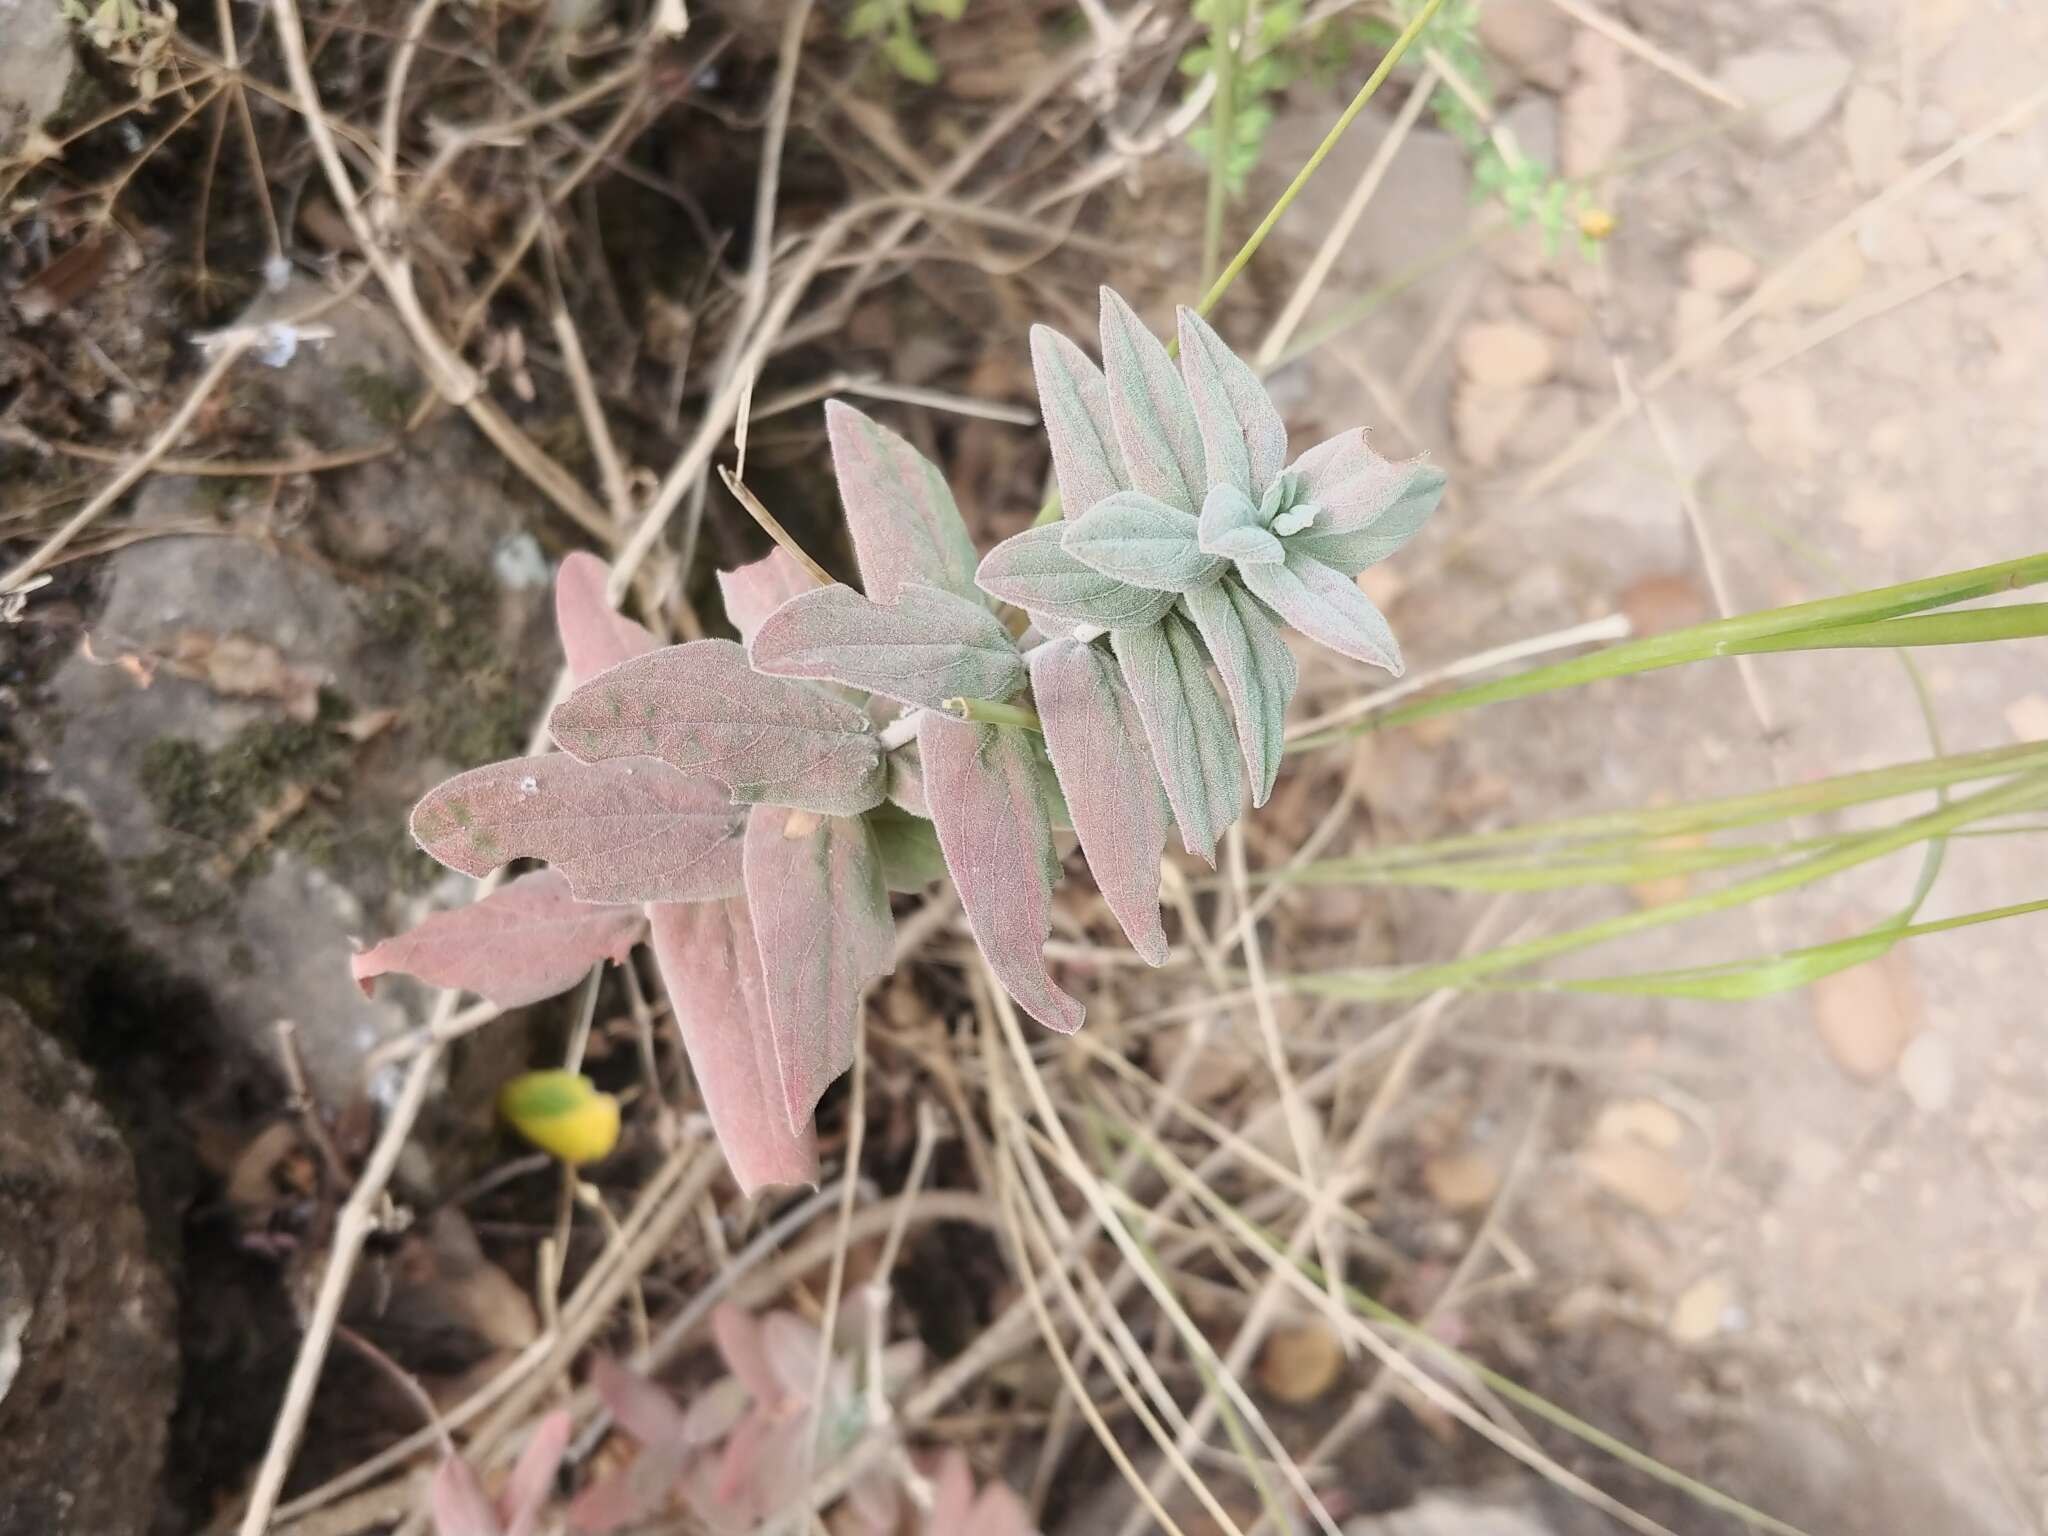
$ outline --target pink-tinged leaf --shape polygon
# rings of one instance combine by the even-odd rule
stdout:
[[[643,1445],[689,1442],[688,1416],[665,1389],[638,1372],[632,1371],[607,1354],[598,1354],[593,1361],[590,1383],[617,1424]]]
[[[1399,647],[1386,621],[1353,579],[1311,557],[1291,550],[1284,564],[1240,567],[1239,574],[1250,591],[1305,635],[1337,653],[1379,666],[1398,677],[1404,669]]]
[[[685,1434],[688,1443],[694,1447],[708,1446],[723,1440],[752,1408],[753,1396],[736,1377],[727,1376],[718,1379],[696,1396],[686,1413]]]
[[[847,1505],[868,1536],[896,1536],[902,1517],[901,1489],[894,1469],[886,1465],[875,1465],[867,1468],[854,1478],[847,1491]]]
[[[1442,499],[1447,481],[1442,470],[1420,458],[1389,462],[1370,449],[1364,428],[1343,432],[1307,450],[1291,468],[1301,479],[1305,500],[1321,509],[1314,523],[1289,539],[1288,549],[1307,554],[1351,577],[1402,547],[1420,528]]]
[[[422,798],[411,816],[412,834],[426,852],[450,867],[479,878],[512,858],[543,858],[566,878],[576,899],[587,902],[688,901],[733,895],[740,891],[746,808],[734,805],[722,787],[708,778],[691,777],[654,757],[584,763],[560,753],[489,764],[444,782]]]
[[[727,615],[744,643],[750,643],[766,617],[785,602],[802,593],[818,589],[816,579],[791,555],[778,546],[763,558],[732,571],[720,570],[717,574]]]
[[[888,753],[887,776],[887,796],[889,803],[915,817],[929,820],[930,813],[923,783],[922,769],[914,738]]]
[[[432,915],[415,928],[351,956],[352,974],[368,995],[377,976],[395,972],[410,975],[433,986],[469,991],[502,1008],[520,1007],[569,989],[601,960],[622,961],[642,932],[642,916],[639,907],[577,902],[559,871],[541,870],[522,875],[467,906]]]
[[[1030,661],[1033,696],[1050,754],[1086,858],[1108,905],[1139,954],[1151,965],[1162,964],[1169,950],[1158,912],[1160,864],[1171,822],[1165,795],[1151,764],[1139,714],[1113,659],[1097,647],[1062,639],[1037,648]]]
[[[659,648],[661,642],[643,626],[615,610],[607,596],[609,565],[588,552],[576,552],[563,559],[556,581],[556,619],[572,681],[579,684],[618,663]]]
[[[1233,710],[1240,747],[1249,775],[1254,806],[1263,805],[1270,794],[1284,750],[1284,715],[1298,682],[1298,668],[1278,626],[1265,609],[1234,580],[1226,580],[1186,597],[1185,605],[1216,667]]]
[[[859,1014],[867,981],[894,971],[894,927],[879,849],[865,821],[858,817],[830,817],[774,806],[755,806],[748,820],[744,849],[745,887],[764,964],[766,999],[784,1103],[793,1128],[807,1125],[824,1089],[851,1066],[859,1038]]]
[[[855,815],[883,800],[885,776],[881,746],[866,716],[852,705],[808,684],[753,672],[742,646],[727,640],[704,640],[668,648],[625,662],[579,688],[554,710],[550,728],[567,751],[584,762],[653,755],[688,774],[706,774],[726,786],[736,800],[794,806],[824,814]]]
[[[1207,486],[1205,455],[1194,407],[1184,383],[1162,345],[1121,296],[1106,287],[1101,290],[1101,341],[1114,427],[1131,487],[1192,516],[1199,511]]]
[[[505,1536],[531,1536],[550,1493],[571,1435],[572,1421],[568,1411],[557,1409],[544,1416],[534,1430],[510,1474],[500,1503],[505,1519]]]
[[[951,697],[1002,701],[1024,685],[1023,659],[1009,633],[985,605],[919,582],[904,582],[893,605],[881,606],[842,584],[813,590],[790,599],[763,623],[748,648],[754,669],[773,676],[838,682],[916,706],[939,708]]]
[[[758,1478],[761,1460],[774,1429],[774,1421],[768,1414],[758,1411],[741,1422],[728,1439],[721,1454],[714,1496],[721,1504],[751,1511],[760,1511],[762,1486]]]
[[[955,501],[940,472],[909,442],[842,401],[827,400],[825,411],[836,477],[867,596],[879,604],[895,604],[904,583],[921,582],[979,602],[974,580],[977,555]]]
[[[1070,339],[1040,324],[1030,331],[1030,348],[1044,423],[1065,516],[1076,517],[1100,500],[1130,485],[1115,434],[1106,379],[1101,369]]]
[[[781,1385],[770,1361],[763,1322],[745,1309],[724,1302],[714,1309],[711,1320],[714,1341],[732,1376],[742,1384],[757,1403],[772,1405],[780,1400]]]
[[[1084,1007],[1054,984],[1041,953],[1051,931],[1050,891],[1058,870],[1036,759],[1024,732],[1017,728],[979,725],[929,711],[920,718],[919,743],[929,797],[944,856],[974,936],[993,973],[1027,1013],[1053,1029],[1072,1034],[1083,1023]]]
[[[762,1342],[764,1354],[778,1390],[768,1401],[775,1406],[810,1403],[817,1386],[816,1378],[824,1351],[824,1343],[819,1330],[792,1311],[777,1310],[762,1318]]]
[[[1196,415],[1204,448],[1207,486],[1228,484],[1257,499],[1286,464],[1287,427],[1259,378],[1194,310],[1183,307],[1178,312],[1181,369]]]
[[[742,1191],[749,1195],[769,1184],[816,1184],[818,1164],[814,1128],[793,1132],[784,1106],[764,996],[760,954],[744,899],[731,898],[718,902],[651,904],[652,942],[689,1059],[717,1137]]]
[[[974,1481],[971,1467],[964,1452],[955,1447],[945,1452],[933,1480],[933,1501],[927,1516],[925,1529],[929,1536],[959,1536],[972,1529],[968,1523],[974,1501]]]
[[[456,1453],[444,1458],[437,1470],[430,1489],[430,1507],[437,1536],[503,1536],[496,1509],[466,1461]]]
[[[1109,576],[1069,553],[1062,546],[1067,524],[1063,521],[1026,530],[996,546],[977,569],[977,580],[986,591],[1029,612],[1035,624],[1047,634],[1062,633],[1075,625],[1089,624],[1108,629],[1140,627],[1156,622],[1172,609],[1178,593],[1146,589]],[[1084,514],[1069,510],[1070,519]]]
[[[973,1532],[975,1536],[1034,1536],[1028,1509],[1021,1498],[1003,1482],[991,1482],[985,1486],[961,1530]]]
[[[1242,814],[1243,790],[1230,720],[1209,678],[1206,653],[1192,629],[1176,614],[1151,629],[1113,632],[1111,644],[1140,715],[1155,766],[1165,787],[1184,846],[1213,865],[1217,839]]]

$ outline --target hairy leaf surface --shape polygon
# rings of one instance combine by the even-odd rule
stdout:
[[[1172,608],[1177,594],[1133,585],[1102,572],[1065,551],[1061,544],[1067,525],[1056,523],[1028,530],[998,544],[982,562],[976,580],[991,594],[1028,611],[1042,629],[1086,624],[1108,629],[1153,625]]]
[[[1286,461],[1287,435],[1285,424],[1259,378],[1194,310],[1182,306],[1177,313],[1181,367],[1195,413],[1204,450],[1207,486],[1230,485],[1256,499],[1280,472]]]
[[[905,582],[892,606],[883,606],[842,585],[814,589],[789,600],[762,623],[748,650],[754,669],[773,676],[831,680],[918,706],[937,708],[953,697],[1000,701],[1015,693],[1026,681],[1023,660],[1009,633],[985,605],[921,583]]]
[[[946,875],[946,868],[936,829],[928,816],[913,814],[892,803],[880,806],[864,814],[882,861],[885,882],[890,891],[910,893],[921,892]]]
[[[763,621],[783,603],[800,594],[819,589],[816,579],[792,556],[778,545],[765,557],[733,570],[719,570],[717,576],[728,618],[739,633],[742,643],[750,643]]]
[[[764,988],[763,963],[745,899],[730,898],[716,902],[656,904],[649,908],[652,946],[697,1083],[715,1132],[742,1192],[749,1195],[768,1184],[815,1184],[818,1168],[814,1127],[792,1130],[780,1082]]]
[[[561,753],[497,762],[457,776],[432,789],[414,808],[410,829],[423,850],[445,865],[476,878],[515,858],[542,858],[564,875],[577,899],[588,902],[695,900],[734,894],[741,888],[741,848],[746,815],[714,780],[686,775],[658,758],[633,758],[586,764]]]
[[[1106,379],[1101,369],[1069,338],[1039,324],[1031,329],[1030,344],[1042,415],[1065,517],[1074,517],[1130,484],[1117,441]]]
[[[1388,461],[1369,448],[1365,429],[1354,429],[1326,440],[1305,452],[1292,468],[1302,479],[1306,499],[1323,508],[1323,516],[1289,541],[1289,549],[1311,556],[1350,577],[1396,551],[1419,530],[1441,500],[1447,480],[1442,470],[1420,459]]]
[[[1398,677],[1404,669],[1399,647],[1384,617],[1358,587],[1355,580],[1309,556],[1290,548],[1285,564],[1244,566],[1238,571],[1248,589],[1304,634],[1333,651],[1383,667]]]
[[[702,640],[664,649],[623,663],[578,689],[554,711],[550,726],[563,747],[584,762],[653,755],[690,774],[707,774],[726,786],[736,800],[793,806],[826,814],[857,814],[883,799],[884,772],[880,744],[864,713],[838,698],[798,681],[763,676],[750,669],[744,648],[728,640]]]
[[[1281,632],[1266,610],[1235,580],[1225,580],[1183,599],[1221,678],[1234,715],[1238,739],[1250,781],[1253,806],[1263,805],[1270,795],[1284,750],[1284,715],[1298,682],[1298,668]]]
[[[1083,1023],[1084,1007],[1052,982],[1042,952],[1051,931],[1050,892],[1059,867],[1028,733],[1014,727],[979,725],[928,711],[920,720],[919,743],[934,820],[947,865],[977,943],[997,978],[1026,1012],[1051,1028],[1070,1034]]]
[[[1063,551],[1108,575],[1131,585],[1182,593],[1216,579],[1228,562],[1201,549],[1197,516],[1132,490],[1109,497],[1064,525]]]
[[[637,906],[578,902],[562,873],[546,868],[520,876],[464,907],[432,914],[413,929],[351,956],[351,972],[367,995],[378,976],[394,972],[413,976],[431,986],[469,991],[502,1008],[520,1007],[567,990],[602,960],[622,961],[642,931],[642,914]]]
[[[904,583],[923,582],[978,602],[974,579],[977,555],[951,492],[937,468],[903,438],[841,401],[827,400],[825,411],[837,481],[867,596],[881,604],[894,604]]]
[[[615,610],[605,595],[611,568],[593,554],[579,551],[564,558],[557,575],[555,592],[556,620],[572,681],[579,684],[618,663],[659,648],[661,642],[643,626]]]
[[[1195,411],[1183,380],[1162,346],[1122,297],[1106,287],[1101,290],[1101,340],[1113,424],[1131,487],[1190,515],[1198,510],[1207,485],[1205,455]]]
[[[1185,621],[1176,614],[1149,630],[1118,631],[1111,636],[1114,652],[1136,704],[1155,765],[1166,790],[1184,846],[1214,865],[1216,840],[1243,812],[1243,787],[1230,719],[1210,680],[1201,643]]]
[[[1035,650],[1030,660],[1033,696],[1051,758],[1084,853],[1106,902],[1138,953],[1154,966],[1166,959],[1167,943],[1159,915],[1160,863],[1171,822],[1164,791],[1150,765],[1142,721],[1114,660],[1098,647],[1060,639]]]
[[[851,1066],[859,1037],[859,1011],[866,982],[894,970],[894,929],[880,853],[865,820],[756,805],[748,817],[745,844],[745,886],[763,962],[766,1000],[784,1104],[793,1128],[806,1126],[825,1087]]]

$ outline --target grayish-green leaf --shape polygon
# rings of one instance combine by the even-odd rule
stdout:
[[[1095,569],[1062,549],[1065,523],[1054,523],[1024,531],[996,546],[982,562],[976,577],[984,590],[1029,612],[1042,629],[1087,624],[1110,630],[1154,624],[1174,605],[1177,594],[1132,585]]]
[[[748,649],[753,668],[767,675],[835,681],[917,706],[938,707],[953,697],[1000,701],[1015,693],[1026,681],[1023,660],[1007,630],[983,604],[922,583],[905,582],[892,605],[883,606],[842,585],[814,589],[789,599],[761,623]]]
[[[1071,340],[1041,324],[1031,329],[1030,345],[1043,419],[1065,517],[1076,517],[1102,499],[1130,485],[1115,434],[1106,379],[1101,369]]]
[[[1284,715],[1298,682],[1298,668],[1280,630],[1268,612],[1237,581],[1227,579],[1183,599],[1214,662],[1235,716],[1238,739],[1250,780],[1253,806],[1263,805],[1269,797],[1284,751]]]
[[[936,829],[931,820],[912,814],[895,804],[884,804],[864,814],[881,858],[888,890],[916,894],[945,876],[946,868]]]
[[[1195,311],[1184,307],[1178,311],[1181,368],[1195,412],[1204,449],[1207,485],[1229,484],[1256,498],[1277,477],[1286,461],[1287,427],[1257,376]]]
[[[1141,492],[1127,490],[1100,502],[1080,517],[1066,522],[1061,546],[1067,553],[1105,574],[1135,586],[1182,593],[1217,579],[1228,562],[1201,549],[1198,518]]]
[[[1201,641],[1177,613],[1151,629],[1113,632],[1112,646],[1138,710],[1153,759],[1167,793],[1185,847],[1214,865],[1216,840],[1243,812],[1243,788],[1238,751],[1227,712],[1209,677]]]
[[[1042,950],[1051,930],[1051,886],[1059,871],[1029,732],[1017,727],[976,724],[929,710],[920,719],[919,742],[941,847],[972,932],[993,973],[1027,1013],[1053,1029],[1072,1034],[1084,1020],[1083,1005],[1056,986],[1045,964]]]
[[[585,762],[653,755],[686,772],[717,778],[738,801],[792,806],[832,815],[855,815],[882,801],[885,781],[881,745],[863,712],[810,684],[756,674],[740,644],[708,639],[659,650],[616,665],[576,690],[554,710],[550,724],[558,743]]]
[[[1238,572],[1249,590],[1304,634],[1333,651],[1383,667],[1398,677],[1403,669],[1399,647],[1383,615],[1360,590],[1355,580],[1290,546],[1284,564],[1240,567]]]
[[[1303,498],[1323,509],[1314,526],[1293,535],[1288,548],[1310,555],[1350,577],[1391,554],[1415,534],[1440,502],[1447,481],[1443,471],[1419,458],[1393,463],[1371,451],[1363,429],[1353,429],[1308,449],[1291,468],[1301,477]]]
[[[1034,651],[1030,659],[1033,693],[1051,760],[1059,778],[1081,846],[1105,900],[1139,954],[1154,966],[1164,962],[1168,950],[1158,906],[1160,863],[1171,821],[1163,789],[1151,767],[1142,721],[1114,660],[1098,646],[1058,639]]]
[[[929,819],[930,812],[924,789],[921,763],[915,738],[889,751],[886,761],[886,794],[888,802],[915,817]]]
[[[937,468],[906,440],[842,401],[827,400],[825,410],[835,472],[867,596],[880,603],[893,604],[903,583],[922,582],[979,602],[973,578],[977,554],[948,486]]]
[[[1207,483],[1205,456],[1195,412],[1184,382],[1161,344],[1120,296],[1106,287],[1101,290],[1101,342],[1115,432],[1132,487],[1191,515],[1199,508]]]
[[[1296,504],[1275,516],[1270,525],[1270,531],[1278,537],[1292,536],[1312,527],[1322,514],[1322,509],[1313,502],[1305,502]]]
[[[1240,488],[1226,483],[1211,486],[1204,501],[1198,527],[1198,543],[1204,552],[1227,559],[1269,564],[1285,557],[1278,540],[1266,527],[1259,508]]]

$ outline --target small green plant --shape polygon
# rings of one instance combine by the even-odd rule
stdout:
[[[917,18],[924,15],[942,22],[959,21],[965,12],[967,0],[858,0],[845,21],[845,36],[854,40],[873,38],[880,55],[898,75],[916,84],[934,85],[941,76],[940,63],[919,36]]]
[[[1216,74],[1218,93],[1231,97],[1226,110],[1191,129],[1187,142],[1205,161],[1213,163],[1221,138],[1223,185],[1231,196],[1239,195],[1261,156],[1279,95],[1303,73],[1305,61],[1299,38],[1304,20],[1304,0],[1282,0],[1251,13],[1250,0],[1199,0],[1193,14],[1208,30],[1207,40],[1189,49],[1178,63],[1181,72],[1195,82]],[[1219,136],[1219,123],[1227,119],[1228,127]]]

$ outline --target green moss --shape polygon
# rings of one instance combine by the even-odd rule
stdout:
[[[373,642],[402,648],[408,661],[443,675],[493,667],[499,647],[494,623],[499,595],[487,571],[469,568],[436,551],[409,551],[402,566],[382,572],[362,611],[363,622]]]
[[[341,384],[344,391],[375,423],[392,430],[402,427],[413,410],[416,390],[397,376],[378,372],[360,365],[351,365],[342,371]]]

